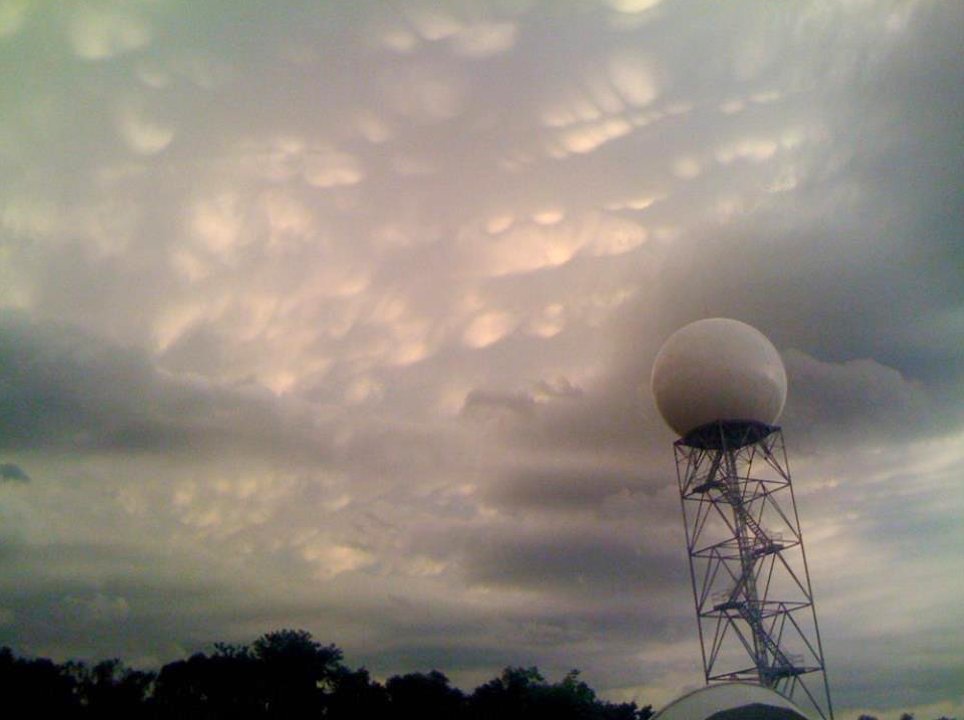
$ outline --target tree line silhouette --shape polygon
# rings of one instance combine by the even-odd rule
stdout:
[[[42,717],[98,719],[130,718],[196,720],[251,720],[264,718],[350,720],[412,718],[439,720],[647,720],[653,716],[652,706],[602,701],[573,669],[560,681],[551,684],[536,668],[506,667],[501,674],[467,694],[456,688],[440,670],[392,676],[383,684],[373,680],[365,668],[352,669],[344,664],[341,649],[315,641],[308,631],[286,629],[264,634],[249,646],[217,643],[212,654],[199,653],[168,663],[157,672],[131,669],[115,658],[89,665],[73,660],[59,665],[46,658],[18,658],[9,647],[0,647],[0,694],[6,708],[20,708],[22,713]],[[915,720],[911,714],[903,713],[899,720]],[[865,714],[858,720],[878,720]]]
[[[536,668],[508,667],[498,676],[467,694],[452,686],[448,678],[437,670],[393,676],[382,684],[372,679],[366,668],[352,669],[344,664],[341,649],[316,642],[306,630],[282,630],[265,634],[249,646],[217,643],[212,654],[199,653],[168,663],[156,672],[131,669],[115,658],[90,665],[73,660],[60,665],[46,658],[18,658],[8,647],[0,648],[0,694],[6,706],[28,709],[31,715],[61,718],[171,718],[201,720],[283,718],[314,718],[363,720],[369,718],[423,718],[435,720],[541,720],[648,720],[653,709],[630,703],[615,704],[600,700],[574,669],[559,682],[549,683]]]

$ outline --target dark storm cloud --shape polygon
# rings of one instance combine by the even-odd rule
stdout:
[[[550,398],[548,402],[534,404],[528,416],[506,415],[490,427],[510,445],[534,454],[535,464],[527,470],[514,470],[499,481],[493,481],[487,497],[508,512],[514,503],[525,508],[539,506],[548,510],[575,510],[582,499],[590,509],[627,490],[634,493],[647,492],[674,485],[675,478],[667,448],[672,436],[657,416],[648,392],[648,374],[635,362],[625,367],[616,368],[612,374],[584,388],[577,397]],[[643,506],[643,516],[650,510]]]
[[[677,552],[668,552],[621,537],[568,531],[563,527],[553,531],[532,535],[509,532],[480,539],[472,543],[464,563],[471,582],[489,585],[586,595],[636,592],[674,585],[684,576]]]
[[[877,716],[892,715],[897,716],[908,707],[931,705],[948,696],[948,688],[953,688],[951,698],[959,686],[959,668],[956,658],[959,649],[954,638],[947,633],[946,627],[937,627],[920,632],[920,646],[927,649],[926,653],[898,651],[895,645],[896,638],[885,630],[873,636],[863,637],[856,641],[862,649],[858,652],[846,647],[840,647],[830,667],[835,706],[843,708],[867,707],[870,697]],[[926,715],[919,713],[916,717],[931,717],[943,711],[935,709]],[[881,683],[891,689],[882,695],[877,689]]]
[[[816,440],[844,442],[871,441],[888,438],[905,440],[940,432],[946,425],[948,417],[938,398],[933,397],[920,381],[908,380],[892,367],[887,367],[872,359],[856,359],[837,364],[820,362],[803,353],[790,349],[784,353],[789,381],[794,389],[782,423],[793,428],[796,441],[811,443]]]
[[[30,478],[24,470],[18,465],[11,463],[2,463],[0,466],[0,482],[8,482],[25,483],[30,482]]]
[[[535,402],[531,395],[523,392],[509,393],[480,390],[476,389],[467,394],[461,411],[463,415],[470,418],[477,417],[493,417],[503,414],[510,416],[520,416],[524,418],[532,415],[535,408]]]
[[[820,88],[830,105],[831,139],[812,161],[810,179],[783,199],[727,229],[721,241],[703,240],[701,250],[713,272],[693,274],[679,296],[683,303],[686,289],[694,300],[719,301],[727,314],[738,314],[767,327],[772,338],[783,347],[792,332],[795,346],[827,362],[872,358],[940,391],[960,386],[964,349],[946,323],[964,304],[962,233],[964,226],[960,194],[949,189],[960,186],[964,155],[964,129],[957,120],[964,109],[964,93],[960,85],[961,60],[953,30],[962,23],[962,6],[952,3],[918,5],[899,41],[866,53],[859,64],[844,66]],[[709,285],[702,293],[696,291],[697,281]],[[674,271],[686,278],[686,270],[681,266]]]
[[[226,604],[237,591],[228,579],[180,560],[174,561],[163,552],[140,550],[108,544],[53,544],[34,546],[16,542],[6,542],[1,556],[3,607],[14,621],[0,627],[0,642],[28,653],[51,653],[59,657],[102,658],[121,651],[126,655],[140,655],[146,646],[162,656],[180,652],[173,644],[191,635],[183,625],[173,637],[170,633],[171,623],[179,621],[168,612],[171,607],[203,609],[219,603]]]
[[[640,669],[636,663],[624,663],[623,658],[632,656],[647,641],[677,641],[689,628],[689,618],[671,618],[672,613],[663,612],[659,618],[653,611],[655,601],[650,599],[614,609],[569,606],[548,610],[544,602],[529,610],[507,610],[478,619],[486,630],[479,632],[476,624],[457,623],[400,627],[386,637],[382,646],[364,657],[366,666],[387,675],[403,666],[423,671],[433,668],[444,669],[457,685],[470,690],[481,682],[490,680],[502,667],[538,665],[542,672],[555,678],[571,670],[575,658],[583,668],[591,668],[587,680],[597,687],[603,682],[613,686],[638,684]],[[602,633],[611,638],[604,647],[598,640]]]
[[[15,312],[0,315],[0,431],[3,448],[27,450],[47,449],[107,452],[210,452],[218,448],[276,449],[279,442],[300,453],[319,453],[321,442],[299,428],[299,419],[284,414],[266,392],[253,389],[222,387],[205,382],[175,379],[152,366],[145,354],[63,325],[32,322]]]
[[[513,392],[473,389],[466,396],[461,409],[462,416],[475,421],[488,421],[501,417],[510,422],[514,419],[523,422],[531,420],[538,410],[538,401],[567,399],[574,400],[582,397],[584,393],[583,389],[575,385],[567,378],[563,376],[550,380],[544,379],[536,381],[530,390]]]
[[[567,467],[555,470],[549,467],[541,467],[516,472],[502,480],[489,483],[482,493],[485,501],[499,506],[506,512],[542,512],[565,511],[573,512],[600,511],[605,500],[637,486],[638,482],[622,468],[608,471],[597,466],[593,466],[581,472],[577,468]]]

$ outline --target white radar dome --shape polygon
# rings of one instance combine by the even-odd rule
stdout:
[[[750,720],[808,720],[808,716],[789,700],[770,689],[761,686],[739,683],[728,683],[705,687],[684,695],[669,704],[654,716],[653,720]]]
[[[716,421],[752,421],[773,424],[782,412],[787,392],[786,372],[778,351],[763,334],[748,324],[733,319],[714,318],[697,321],[683,327],[668,338],[656,356],[652,370],[651,385],[656,404],[664,420],[681,437],[698,427]]]

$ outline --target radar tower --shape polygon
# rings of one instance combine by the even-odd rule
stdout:
[[[669,425],[680,435],[673,445],[706,684],[752,682],[774,690],[824,720],[832,720],[833,712],[808,567],[781,427],[773,424],[781,413],[786,393],[786,375],[778,352],[761,333],[739,321],[717,318],[692,323],[670,337],[655,360],[652,385],[658,407]]]

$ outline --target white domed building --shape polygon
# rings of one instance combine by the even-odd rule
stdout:
[[[810,720],[809,716],[784,697],[772,690],[756,685],[737,683],[711,685],[686,694],[672,702],[656,714],[652,720]]]

